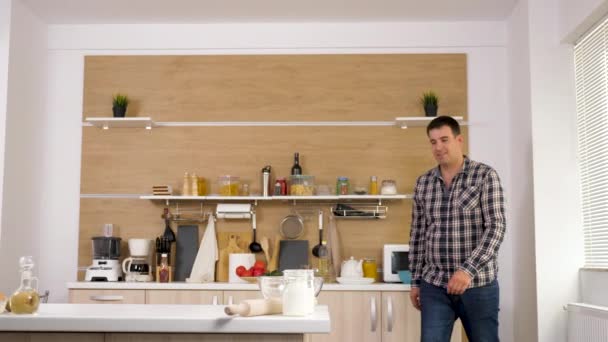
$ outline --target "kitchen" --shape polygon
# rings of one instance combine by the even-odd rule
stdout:
[[[51,302],[68,302],[66,283],[78,280],[74,270],[88,265],[79,263],[79,254],[91,256],[90,239],[85,250],[79,246],[81,197],[81,162],[83,138],[83,109],[84,55],[140,55],[279,54],[394,53],[463,53],[467,55],[467,79],[468,107],[466,113],[471,124],[468,137],[471,155],[496,166],[504,175],[513,196],[531,201],[530,184],[519,185],[509,180],[533,177],[531,171],[506,172],[514,166],[531,165],[509,156],[509,145],[526,156],[530,145],[520,137],[526,129],[509,132],[511,112],[525,113],[525,109],[509,106],[509,70],[514,70],[504,54],[514,48],[506,38],[505,22],[511,35],[514,24],[495,17],[478,16],[490,21],[466,21],[454,23],[447,19],[437,22],[421,15],[422,21],[406,18],[397,23],[376,22],[372,19],[362,23],[259,23],[243,24],[173,25],[127,25],[147,22],[136,15],[125,21],[109,18],[104,21],[87,20],[83,14],[74,14],[70,20],[68,8],[60,9],[67,15],[61,20],[57,11],[40,3],[12,1],[12,20],[0,20],[11,28],[11,59],[8,103],[14,105],[7,112],[7,120],[1,243],[1,265],[8,273],[2,292],[11,293],[18,283],[17,262],[19,255],[32,254],[39,260],[41,284],[51,291]],[[535,309],[522,309],[534,304],[534,271],[527,273],[534,260],[533,220],[512,206],[513,214],[512,241],[505,241],[501,255],[502,287],[506,294],[502,310],[501,333],[511,336],[534,330],[520,328],[535,321]],[[288,146],[269,161],[274,170],[282,169],[287,177],[295,150],[308,159],[304,165],[321,177],[318,166],[331,158],[321,160],[316,149],[307,151],[308,141],[294,141],[299,146]],[[164,229],[158,208],[122,224],[113,213],[98,216],[94,230],[99,231],[99,224],[114,222],[123,229],[137,223],[150,228],[151,238],[161,234]],[[204,171],[209,163],[199,170],[189,165],[170,171],[170,179],[178,188],[184,171],[192,170],[212,179],[231,170]],[[408,199],[396,202],[385,202],[390,208],[387,220],[407,219]],[[262,222],[276,211],[277,219],[285,216],[288,204],[263,204]],[[126,213],[126,206],[133,212],[155,205],[152,201],[131,199],[120,211]],[[350,178],[366,181],[369,176],[390,177],[371,170],[356,174],[357,168],[351,166]],[[257,162],[239,175],[256,181],[264,162]],[[395,109],[385,119],[414,114],[394,101]],[[316,184],[331,183],[344,171],[336,168]],[[362,223],[355,221],[351,239],[367,234]],[[395,242],[406,242],[406,232],[388,229]],[[546,298],[554,287],[538,284],[538,297]],[[365,120],[365,115],[376,112],[367,107],[362,117],[344,117],[338,120]],[[306,228],[306,239],[315,241],[314,225]],[[380,260],[380,242],[373,236],[376,260]],[[145,183],[134,195],[148,194],[151,184]],[[265,141],[269,136],[264,132],[258,137],[244,128],[243,133]],[[396,180],[401,193],[408,193],[407,183]],[[82,12],[104,14],[103,8],[93,7]],[[120,176],[120,182],[137,182],[137,177]],[[369,142],[382,141],[380,134],[372,133]],[[370,252],[355,253],[344,251],[360,259]],[[146,113],[158,121],[165,121],[155,116],[155,109]],[[516,120],[531,121],[529,112]],[[516,289],[527,296],[510,296]],[[105,99],[103,114],[110,115]],[[174,130],[159,127],[151,132]],[[551,217],[562,211],[551,209]],[[224,121],[216,116],[210,121]],[[286,118],[277,117],[271,120],[282,121]],[[410,15],[421,14],[411,9]],[[240,117],[238,121],[254,121]],[[306,115],[319,113],[307,110]],[[549,117],[556,117],[557,109]],[[32,156],[26,160],[19,156]],[[28,42],[27,46],[16,42]]]

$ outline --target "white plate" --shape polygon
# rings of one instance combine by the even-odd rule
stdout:
[[[375,279],[362,277],[363,278],[352,278],[342,277],[338,277],[335,279],[339,282],[338,283],[350,285],[361,285],[374,283]]]

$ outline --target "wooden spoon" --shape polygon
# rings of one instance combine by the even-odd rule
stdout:
[[[263,236],[262,238],[261,236],[260,243],[262,248],[266,259],[267,265],[270,263],[269,243],[269,239],[267,237]]]

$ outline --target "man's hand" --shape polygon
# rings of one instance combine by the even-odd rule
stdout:
[[[421,309],[420,301],[420,297],[419,295],[420,293],[420,289],[416,287],[412,287],[410,291],[410,299],[413,305],[416,309],[420,311]]]
[[[447,290],[447,294],[460,295],[465,292],[465,290],[469,287],[472,280],[470,276],[465,272],[461,270],[457,270],[450,279],[448,283]]]

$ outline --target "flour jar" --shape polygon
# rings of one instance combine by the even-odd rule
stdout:
[[[304,316],[312,314],[314,311],[315,301],[314,270],[300,269],[298,270],[284,270],[283,274],[285,285],[282,299],[283,309],[283,314],[287,316]]]

